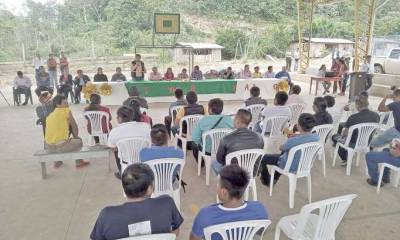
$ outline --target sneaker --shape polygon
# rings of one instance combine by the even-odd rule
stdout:
[[[121,180],[121,176],[120,172],[115,172],[114,175],[117,179]]]
[[[27,104],[27,102],[25,102],[21,105],[26,106]]]
[[[57,161],[55,162],[54,163],[54,168],[58,168],[62,166],[60,165],[63,165],[63,162],[61,161]]]
[[[86,161],[82,161],[84,160],[80,161],[80,162],[76,164],[76,168],[82,168],[86,166],[90,165],[90,162]]]
[[[342,167],[346,167],[347,165],[347,161],[342,161],[342,163],[340,164]]]
[[[365,181],[370,185],[375,187],[379,184],[378,183],[374,181],[370,178],[369,178]],[[381,187],[385,185],[386,184],[382,182],[381,185]]]

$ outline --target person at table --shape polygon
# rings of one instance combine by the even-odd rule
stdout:
[[[57,64],[57,59],[55,58],[53,53],[49,54],[49,57],[47,61],[47,65],[49,77],[50,77],[51,85],[52,86],[54,87],[56,85],[58,78],[57,68],[58,62]]]
[[[314,117],[308,113],[304,113],[299,116],[297,127],[299,133],[294,136],[289,138],[284,144],[279,147],[281,154],[268,154],[264,155],[260,165],[261,171],[261,175],[260,179],[263,185],[270,186],[270,184],[276,184],[279,179],[281,174],[275,171],[274,179],[273,183],[270,182],[270,174],[267,165],[278,166],[284,170],[290,150],[295,147],[302,144],[315,142],[319,142],[319,136],[310,132],[316,124]],[[297,152],[294,156],[294,158],[289,171],[296,174],[300,160],[300,153]]]
[[[65,67],[64,69],[64,73],[60,76],[59,83],[59,84],[57,88],[58,94],[60,94],[64,95],[68,99],[69,94],[70,92],[73,96],[72,88],[73,90],[73,84],[72,75],[68,73],[68,71]]]
[[[231,116],[222,114],[223,110],[224,103],[220,98],[216,98],[210,100],[208,104],[208,116],[205,116],[201,119],[199,121],[197,125],[194,129],[192,133],[192,138],[193,142],[192,146],[193,156],[197,162],[199,151],[202,151],[203,147],[205,147],[205,152],[210,155],[211,151],[211,142],[208,138],[204,144],[202,141],[202,136],[205,132],[209,130],[222,128],[227,129],[233,129],[233,121]]]
[[[289,121],[292,115],[290,108],[286,105],[287,99],[288,101],[288,96],[286,92],[281,91],[275,94],[274,105],[272,106],[268,106],[263,110],[262,114],[263,118],[279,116],[287,116]],[[263,121],[259,121],[255,126],[255,131],[259,133],[262,133]],[[266,133],[269,133],[271,130],[271,126],[266,126]]]
[[[252,74],[250,70],[250,66],[247,64],[243,67],[245,68],[241,71],[240,76],[241,79],[250,79],[252,78]]]
[[[327,68],[325,64],[322,64],[320,68],[319,69],[317,76],[321,78],[325,78],[326,76]],[[325,81],[321,83],[323,84],[322,85],[324,89],[323,95],[324,94],[326,94],[330,92],[329,90],[331,86],[331,82],[329,81]]]
[[[77,104],[79,104],[81,100],[81,92],[84,86],[86,86],[87,83],[90,82],[90,78],[82,72],[84,71],[82,70],[77,70],[77,74],[74,80],[75,102]]]
[[[203,74],[198,65],[194,66],[194,69],[191,75],[191,80],[203,80]]]
[[[373,139],[370,146],[373,148],[379,148],[384,147],[390,143],[394,138],[400,138],[400,89],[395,89],[397,90],[394,90],[393,94],[386,95],[379,104],[378,111],[383,112],[387,112],[392,111],[393,116],[394,120],[394,127],[390,128],[377,136]],[[393,102],[389,104],[385,104],[389,98],[390,99],[394,101]]]
[[[236,114],[234,120],[234,126],[235,130],[224,137],[222,139],[220,142],[217,153],[216,158],[212,163],[212,167],[215,173],[217,174],[221,171],[222,167],[226,165],[226,156],[230,153],[242,150],[253,149],[264,149],[264,141],[262,137],[257,133],[249,129],[248,127],[251,122],[252,118],[251,112],[247,110],[243,109],[239,109]]]
[[[379,123],[380,119],[379,115],[375,112],[368,110],[369,103],[367,98],[363,96],[357,96],[355,102],[356,108],[358,112],[350,116],[347,120],[342,129],[341,134],[335,134],[332,136],[332,140],[335,145],[338,142],[344,143],[348,135],[349,128],[357,124],[366,123]],[[343,167],[347,165],[347,151],[343,148],[339,147],[338,153],[343,162],[342,163]],[[356,143],[358,134],[357,132],[353,132],[349,144],[353,149]]]
[[[290,89],[288,99],[286,103],[286,105],[292,104],[296,104],[300,103],[305,104],[304,98],[300,96],[301,91],[301,87],[298,85],[292,85],[294,86]]]
[[[60,73],[63,74],[65,70],[69,73],[69,62],[67,57],[66,57],[64,52],[62,51],[61,50],[60,57]]]
[[[276,74],[275,77],[275,78],[280,79],[284,79],[288,81],[290,87],[294,84],[291,81],[291,77],[285,66],[283,66],[281,71]]]
[[[164,75],[163,80],[165,80],[170,81],[175,79],[174,72],[173,74],[172,68],[169,67]]]
[[[374,64],[372,61],[372,56],[370,55],[368,55],[365,60],[364,64],[361,67],[361,71],[359,72],[364,72],[368,75],[366,75],[366,81],[367,79],[365,90],[367,90],[372,86],[372,82],[374,73]]]
[[[149,108],[148,105],[147,100],[143,97],[140,96],[140,92],[136,86],[132,86],[134,87],[129,88],[128,95],[129,93],[129,97],[123,102],[123,105],[128,106],[129,106],[131,101],[133,100],[137,101],[140,105],[140,107],[147,109]]]
[[[78,134],[78,127],[76,122],[68,105],[68,102],[66,97],[62,95],[58,95],[53,98],[53,103],[55,107],[54,111],[48,115],[46,119],[45,142],[45,146],[46,150],[50,153],[65,153],[80,150],[83,144],[81,139]],[[91,163],[81,160],[76,160],[76,167],[79,168],[90,164]],[[64,163],[61,161],[54,162],[54,167],[56,168],[60,167]],[[69,137],[72,135],[72,138]]]
[[[181,73],[178,74],[178,79],[181,80],[185,80],[189,79],[189,74],[188,76],[187,69],[185,68],[183,68],[181,72]]]
[[[108,82],[108,79],[107,74],[106,76],[103,72],[103,68],[102,67],[98,67],[97,72],[94,76],[93,81],[94,82]]]
[[[349,75],[349,69],[344,59],[342,57],[339,61],[339,66],[340,64],[339,71],[339,75],[341,78],[341,82],[339,82],[339,85],[341,93],[339,95],[343,96],[345,95],[347,82]]]
[[[17,74],[16,79],[15,77],[13,85],[14,91],[14,99],[16,99],[18,107],[20,104],[18,97],[18,94],[24,94],[25,98],[25,100],[23,104],[22,105],[27,105],[29,98],[30,89],[32,85],[30,78],[26,76],[24,76],[22,71],[18,71]]]
[[[44,67],[42,65],[39,69],[38,79],[36,82],[37,87],[35,90],[35,92],[38,97],[40,96],[42,92],[46,91],[50,93],[52,95],[54,90],[53,89],[54,86],[52,85],[49,74],[46,72]]]
[[[110,240],[126,238],[141,235],[145,235],[167,233],[173,233],[179,236],[179,229],[183,222],[183,219],[172,198],[167,195],[160,196],[155,198],[151,197],[154,191],[154,174],[152,170],[148,165],[141,163],[135,163],[128,166],[122,174],[122,187],[127,198],[126,202],[121,205],[113,206],[109,206],[102,209],[98,217],[89,238],[95,240]]]
[[[91,111],[99,111],[103,112],[107,114],[109,118],[108,119],[109,121],[107,122],[105,117],[103,117],[101,125],[102,125],[103,134],[104,133],[109,133],[107,129],[111,130],[112,128],[111,119],[112,121],[112,116],[109,108],[102,105],[101,104],[101,96],[97,94],[91,94],[90,97],[90,104],[84,108],[84,112]],[[91,128],[91,124],[88,118],[86,116],[87,124],[87,130],[90,135],[92,133]],[[94,139],[96,144],[100,143],[99,142],[99,137],[95,136]]]
[[[129,138],[137,138],[150,139],[150,134],[151,128],[149,124],[140,121],[140,112],[134,111],[131,107],[125,106],[121,106],[117,111],[117,121],[119,125],[113,128],[110,132],[108,137],[108,141],[107,145],[114,149],[115,157],[118,171],[114,173],[115,178],[121,179],[121,165],[120,160],[118,154],[117,143],[121,140]]]
[[[162,79],[162,74],[159,72],[157,67],[152,67],[152,70],[149,75],[149,80],[152,81],[161,81]]]
[[[392,143],[390,148],[386,148],[381,152],[371,152],[367,153],[366,158],[366,163],[368,171],[369,177],[367,180],[367,183],[372,186],[377,186],[379,178],[379,164],[385,163],[396,167],[400,167],[400,139],[393,139]],[[390,169],[385,168],[383,174],[381,187],[385,184],[390,184]]]
[[[216,203],[201,209],[195,218],[189,240],[198,240],[205,239],[204,229],[210,226],[221,224],[233,223],[239,221],[266,220],[268,219],[268,213],[263,204],[257,201],[244,201],[244,194],[249,183],[249,176],[247,172],[236,164],[232,164],[223,168],[220,173],[217,186],[217,195],[220,203]],[[221,238],[213,235],[212,240],[222,239]],[[260,237],[258,236],[253,239],[260,239]],[[257,236],[260,233],[256,233]]]
[[[141,60],[141,56],[140,54],[136,54],[135,56],[135,60],[133,62],[132,60],[132,65],[131,76],[134,81],[143,81],[144,79],[144,75],[146,74],[146,70],[144,62]]]
[[[252,77],[253,79],[258,78],[262,78],[263,76],[261,72],[260,73],[260,69],[259,66],[255,66],[257,67],[254,67],[254,71],[252,75]]]
[[[264,74],[264,78],[275,78],[275,74],[273,70],[273,66],[268,66],[267,72]]]
[[[335,77],[340,77],[340,69],[339,58],[335,58],[334,60],[333,58],[333,63],[331,67],[331,73],[332,71]],[[337,86],[338,84],[336,80],[333,84],[333,94],[336,94],[337,90]]]
[[[122,71],[121,67],[117,67],[116,70],[116,72],[112,75],[111,82],[117,82],[126,81],[126,77],[122,72]]]
[[[235,79],[235,75],[233,71],[232,72],[232,67],[228,67],[224,72],[222,76],[223,79]]]
[[[177,113],[175,120],[175,126],[172,127],[172,133],[174,134],[178,133],[179,130],[180,132],[179,126],[181,119],[186,116],[192,115],[196,115],[198,114],[203,115],[207,114],[207,109],[201,105],[196,102],[198,101],[197,94],[193,91],[189,91],[186,95],[186,99],[188,104]],[[186,127],[187,126],[183,125],[182,133],[186,133]]]
[[[169,107],[168,116],[165,117],[164,120],[165,125],[169,134],[170,134],[171,130],[171,124],[174,124],[174,125],[177,130],[177,125],[175,125],[175,123],[172,123],[172,119],[171,110],[173,107],[179,106],[183,106],[187,105],[187,102],[184,97],[183,90],[178,88],[174,91],[174,93],[176,100],[177,101],[172,102]],[[177,115],[177,112],[173,113],[173,114]]]
[[[247,107],[251,105],[260,104],[267,106],[267,102],[268,101],[260,97],[260,88],[256,86],[254,86],[250,89],[250,93],[251,97],[246,100],[245,101],[245,106]]]

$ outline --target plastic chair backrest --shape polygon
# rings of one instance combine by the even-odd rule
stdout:
[[[155,234],[147,235],[135,236],[119,239],[117,240],[174,240],[176,239],[176,235],[172,233],[168,233],[164,234]]]
[[[246,170],[251,177],[252,178],[257,177],[253,175],[258,173],[254,171],[254,167],[257,162],[257,160],[261,159],[264,155],[265,153],[263,149],[249,149],[247,150],[243,150],[237,151],[230,153],[226,156],[226,165],[230,165],[233,159],[236,159],[238,166]]]
[[[326,143],[328,136],[332,130],[333,130],[334,126],[333,124],[326,124],[322,125],[316,126],[310,131],[313,133],[317,134],[320,138],[320,142],[324,144]]]
[[[186,138],[188,141],[192,141],[191,140],[192,133],[197,124],[203,116],[204,115],[190,115],[182,118],[180,122],[180,129],[179,136],[183,137],[183,133],[184,134],[182,130],[183,128],[183,124],[185,121],[187,128],[186,134]]]
[[[261,240],[265,231],[272,222],[269,220],[249,220],[247,221],[240,221],[221,224],[210,226],[204,229],[205,240],[211,240],[212,236],[216,234],[221,236],[222,240],[250,240],[254,239],[255,234],[261,231]]]
[[[250,126],[254,126],[257,122],[261,120],[261,114],[264,109],[266,106],[267,105],[259,104],[256,104],[248,106],[247,105],[246,109],[251,112],[252,118],[252,122],[251,120]]]
[[[153,195],[158,196],[170,193],[174,191],[173,184],[176,176],[174,174],[176,169],[179,168],[179,176],[182,176],[182,172],[185,162],[183,159],[175,158],[167,158],[163,159],[159,159],[147,161],[146,160],[145,164],[149,165],[153,172],[154,176],[154,191]],[[179,181],[178,188],[180,188],[181,177],[179,177]]]
[[[123,172],[126,167],[127,166],[134,163],[138,163],[140,161],[139,156],[140,152],[143,148],[150,147],[151,143],[150,139],[142,138],[127,138],[121,140],[117,142],[118,154],[119,157],[121,162],[121,168],[122,166],[121,172]]]
[[[350,206],[354,198],[358,197],[356,194],[351,194],[342,196],[328,199],[303,206],[300,212],[297,222],[296,228],[292,239],[302,239],[305,234],[309,218],[313,216],[311,214],[317,210],[319,210],[318,217],[317,221],[315,225],[315,231],[311,232],[307,231],[307,235],[310,239],[314,240],[327,239],[334,239],[336,229],[342,220],[346,212]],[[311,236],[308,234],[313,234]]]
[[[171,123],[173,124],[171,125],[175,125],[175,121],[177,113],[187,105],[178,105],[180,106],[175,106],[170,108],[169,111],[169,113],[172,119]]]
[[[202,142],[204,146],[202,149],[202,152],[205,153],[206,149],[206,143],[211,143],[211,156],[215,156],[218,150],[219,145],[222,138],[233,131],[232,129],[228,129],[222,128],[220,129],[215,129],[209,130],[203,133],[202,138]],[[210,139],[210,141],[207,141],[207,139]]]
[[[261,135],[264,136],[266,132],[267,128],[267,126],[270,126],[270,133],[269,137],[274,138],[278,138],[282,137],[284,128],[288,126],[289,122],[289,118],[286,116],[275,116],[271,117],[266,117],[263,122],[263,125]]]
[[[375,130],[379,128],[379,124],[377,123],[363,123],[361,124],[357,124],[349,128],[348,134],[345,142],[345,146],[349,147],[351,138],[352,138],[353,134],[357,131],[357,138],[356,143],[354,149],[358,150],[359,149],[367,149],[369,145],[369,141],[371,136],[374,132]]]
[[[105,119],[107,127],[106,131],[107,133],[110,132],[109,125],[109,114],[103,111],[86,111],[85,113],[84,111],[84,116],[89,120],[91,128],[91,135],[97,136],[95,135],[100,135],[104,134],[103,131],[103,124],[102,126],[103,119]]]
[[[292,115],[290,121],[292,124],[296,124],[298,120],[299,117],[303,111],[305,107],[305,104],[301,103],[297,103],[293,104],[289,104],[288,107],[290,108]]]
[[[300,155],[298,167],[296,173],[296,175],[303,176],[309,175],[314,162],[317,157],[318,153],[324,148],[320,142],[310,142],[312,143],[307,143],[299,145],[290,149],[288,154],[288,158],[284,169],[286,172],[290,172],[291,166],[296,155],[296,153],[300,152]]]
[[[381,112],[379,113],[380,119],[380,123],[379,121],[380,128],[385,129],[387,129],[394,126],[394,119],[393,112],[391,111],[387,112]]]

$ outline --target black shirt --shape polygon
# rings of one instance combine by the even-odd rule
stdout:
[[[322,111],[324,112],[319,112],[314,115],[314,118],[316,122],[316,125],[332,124],[333,122],[332,116],[326,111]]]
[[[96,82],[108,82],[108,79],[106,75],[104,74],[96,74],[94,77],[93,81]]]
[[[359,112],[354,114],[350,116],[346,122],[344,127],[347,128],[349,128],[357,124],[366,123],[379,123],[380,119],[378,113],[371,111],[368,109],[364,109]],[[353,134],[350,141],[351,145],[354,145],[356,143],[358,134],[357,132],[353,132]]]
[[[120,73],[115,73],[112,77],[111,81],[126,81],[126,78],[124,74]]]

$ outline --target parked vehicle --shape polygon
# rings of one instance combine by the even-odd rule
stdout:
[[[400,76],[400,48],[394,48],[389,51],[389,52],[388,56],[384,58],[375,58],[373,59],[374,63],[374,69],[375,73],[386,74],[399,74]]]

